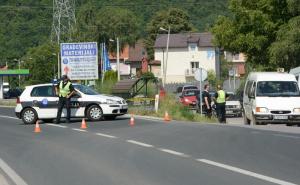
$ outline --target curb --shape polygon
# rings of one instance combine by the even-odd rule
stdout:
[[[139,115],[135,115],[133,116],[137,118],[151,120],[164,121],[164,119],[162,118],[150,116],[143,116]],[[130,114],[126,114],[124,115],[129,117],[132,115]]]
[[[10,106],[4,105],[0,105],[1,108],[14,108],[16,106]]]

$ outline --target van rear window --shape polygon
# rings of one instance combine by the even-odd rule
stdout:
[[[257,83],[256,97],[257,96],[265,96],[280,97],[299,96],[300,96],[300,94],[297,82],[289,81],[261,81]]]

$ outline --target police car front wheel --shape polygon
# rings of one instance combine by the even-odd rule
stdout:
[[[22,119],[25,124],[34,124],[37,120],[38,118],[36,113],[34,109],[30,108],[27,108],[23,110],[21,116]]]
[[[102,118],[103,114],[102,110],[99,106],[95,105],[90,106],[87,110],[87,118],[92,121],[98,121]]]

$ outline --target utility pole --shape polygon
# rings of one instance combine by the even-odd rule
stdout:
[[[119,39],[117,36],[117,67],[118,81],[120,81],[120,59],[119,56],[120,58],[119,53],[119,49],[120,51],[119,46]]]
[[[58,46],[62,42],[70,41],[71,40],[72,32],[74,31],[74,27],[76,23],[75,12],[75,0],[53,0],[53,20],[51,36],[51,41],[53,42],[57,42]],[[58,79],[60,76],[60,64],[59,51],[57,55],[58,59]]]

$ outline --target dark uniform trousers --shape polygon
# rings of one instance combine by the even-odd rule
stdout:
[[[216,109],[218,117],[219,122],[222,123],[226,123],[226,119],[225,114],[226,114],[225,105],[227,103],[217,103],[216,105]]]
[[[70,99],[69,99],[65,97],[59,97],[58,110],[57,114],[57,118],[56,123],[59,123],[60,121],[62,111],[65,106],[67,110],[67,118],[66,116],[67,121],[70,121],[70,116],[71,112],[70,107]]]

